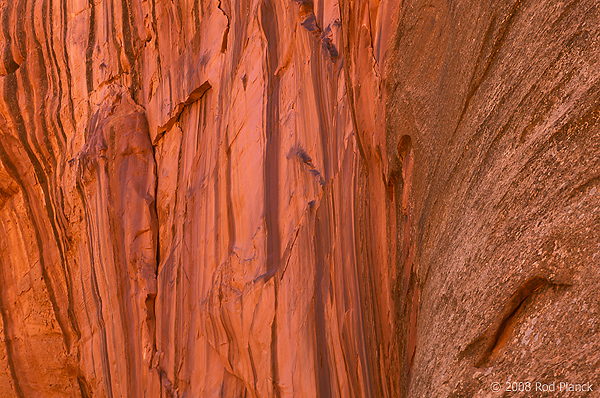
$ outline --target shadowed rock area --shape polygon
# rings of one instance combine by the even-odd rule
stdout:
[[[308,0],[0,0],[0,397],[32,398],[349,397],[596,397],[600,387],[600,3],[594,0],[326,1]],[[574,391],[590,385],[594,391]]]

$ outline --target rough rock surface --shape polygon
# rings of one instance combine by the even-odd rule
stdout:
[[[594,0],[328,1],[313,0],[0,0],[0,397],[454,397],[595,396],[579,392],[535,392],[535,383],[587,383],[600,390],[600,44],[600,3]],[[533,391],[506,392],[508,382],[531,382]]]

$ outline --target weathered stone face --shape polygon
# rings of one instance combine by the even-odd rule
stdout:
[[[387,1],[323,2],[319,1],[141,0],[110,1],[0,0],[0,397],[411,397],[582,396],[576,385],[600,389],[598,283],[600,254],[600,82],[600,5],[595,1]]]
[[[598,293],[600,250],[600,218],[598,178],[600,167],[600,90],[598,69],[600,58],[599,6],[597,2],[517,2],[467,2],[448,4],[437,2],[429,7],[412,4],[404,5],[394,49],[393,74],[389,76],[390,95],[387,104],[390,141],[400,134],[411,134],[415,159],[412,178],[413,238],[417,249],[412,267],[420,292],[416,331],[416,348],[410,369],[410,396],[492,396],[491,384],[498,381],[505,392],[508,381],[532,382],[533,392],[509,392],[506,396],[541,396],[534,383],[600,383],[598,373],[599,325]]]

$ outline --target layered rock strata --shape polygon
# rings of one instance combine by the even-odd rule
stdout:
[[[555,1],[362,1],[333,3],[317,1],[143,0],[0,0],[0,345],[0,397],[493,397],[508,393],[506,382],[530,383],[534,391],[515,391],[512,396],[553,396],[536,390],[536,383],[600,384],[598,281],[600,242],[599,174],[600,166],[600,6],[595,0]]]

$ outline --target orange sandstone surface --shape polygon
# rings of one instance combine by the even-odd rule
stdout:
[[[600,388],[600,3],[595,0],[340,0],[0,0],[0,397],[34,398],[349,397],[596,397]]]

